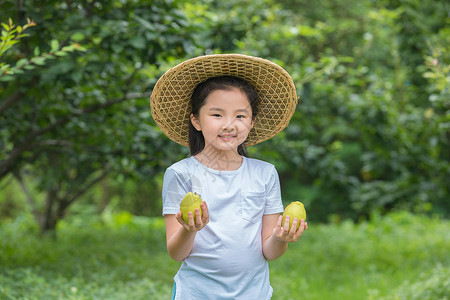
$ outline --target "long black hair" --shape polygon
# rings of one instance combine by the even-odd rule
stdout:
[[[201,107],[206,104],[206,99],[210,94],[216,90],[230,90],[236,88],[244,92],[248,99],[252,110],[252,120],[256,117],[258,110],[259,97],[255,88],[248,82],[244,79],[232,76],[219,76],[210,78],[196,86],[191,97],[191,113],[198,118]],[[193,156],[201,152],[205,146],[205,141],[202,132],[195,129],[191,122],[189,120],[189,143],[191,155]],[[244,143],[238,146],[238,152],[240,155],[247,156],[245,149]]]

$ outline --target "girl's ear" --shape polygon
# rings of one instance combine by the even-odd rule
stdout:
[[[195,115],[191,113],[190,118],[190,120],[193,126],[197,131],[201,131],[201,128],[200,123],[198,119]]]

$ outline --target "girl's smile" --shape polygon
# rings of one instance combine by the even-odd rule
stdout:
[[[225,141],[231,141],[232,139],[238,137],[235,135],[228,135],[224,134],[226,135],[219,135],[219,139],[220,138]]]

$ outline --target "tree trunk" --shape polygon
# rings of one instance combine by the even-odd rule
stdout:
[[[49,190],[48,191],[46,196],[45,205],[45,209],[41,224],[40,225],[41,231],[43,234],[47,232],[54,231],[56,227],[56,223],[54,211],[54,206],[57,201],[57,195],[58,191],[54,188],[53,188]]]

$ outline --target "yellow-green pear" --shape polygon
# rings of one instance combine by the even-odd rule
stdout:
[[[299,227],[301,219],[306,220],[306,212],[303,203],[299,201],[296,201],[289,204],[284,211],[283,214],[282,226],[284,226],[285,218],[288,214],[289,216],[289,229],[290,231],[294,218],[297,216],[298,220],[296,228],[297,231]]]
[[[182,213],[182,217],[187,224],[189,223],[189,212],[193,212],[194,222],[195,224],[195,211],[198,207],[200,211],[200,215],[203,216],[202,210],[200,204],[201,206],[202,201],[201,196],[197,194],[192,192],[188,192],[184,197],[180,205],[180,210]]]

